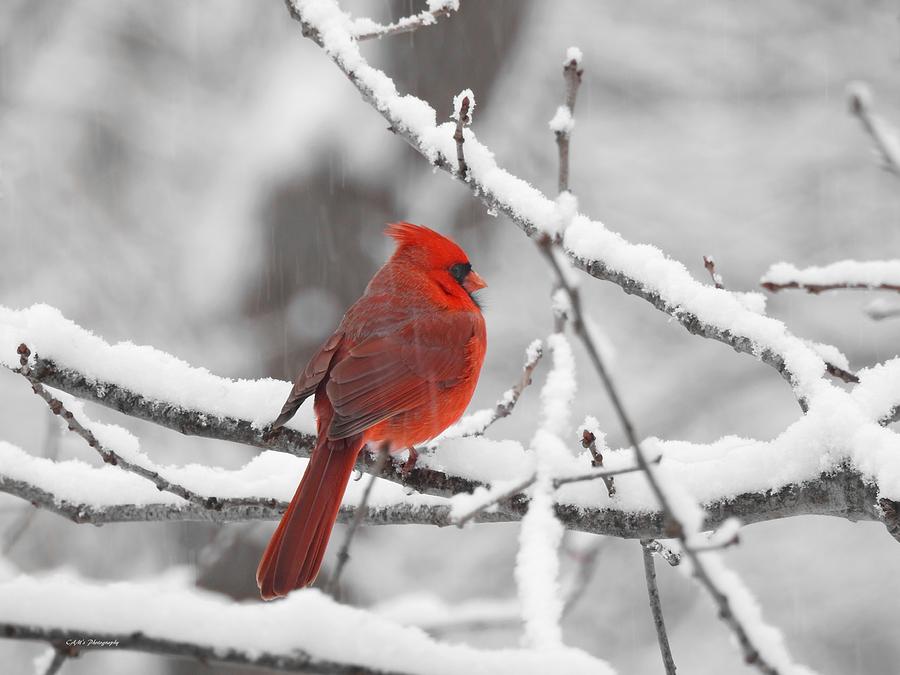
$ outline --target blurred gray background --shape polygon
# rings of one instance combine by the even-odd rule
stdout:
[[[430,225],[457,238],[487,281],[489,352],[473,406],[487,406],[517,377],[525,345],[551,331],[550,276],[531,243],[507,219],[490,217],[467,190],[431,169],[399,140],[290,18],[280,1],[6,0],[0,13],[0,302],[14,308],[44,301],[108,340],[151,344],[222,376],[291,378],[389,253],[383,223],[403,219]],[[844,86],[856,78],[871,82],[879,111],[900,123],[897,5],[879,1],[660,1],[546,2],[463,0],[460,13],[416,34],[365,43],[364,53],[393,76],[399,88],[428,100],[445,120],[453,95],[470,86],[479,101],[473,128],[506,168],[552,195],[556,185],[556,147],[547,123],[563,96],[561,69],[566,47],[578,45],[586,55],[572,148],[572,187],[583,210],[632,241],[656,244],[705,279],[701,256],[714,255],[728,288],[750,291],[772,261],[818,264],[834,260],[896,258],[900,237],[900,181],[878,168],[870,142],[846,109]],[[826,674],[887,673],[900,670],[899,549],[880,525],[806,517],[752,526],[728,555],[798,659]],[[608,340],[613,370],[641,434],[708,442],[728,433],[770,439],[799,413],[788,386],[770,369],[719,344],[692,337],[657,311],[611,285],[585,279],[586,307]],[[225,525],[161,524],[77,526],[40,512],[17,541],[8,536],[30,506],[6,497],[0,499],[0,542],[11,562],[32,573],[64,566],[96,579],[129,579],[156,574],[174,565],[194,566],[200,584],[242,598],[255,598],[255,563],[275,523]],[[344,584],[344,600],[366,607],[404,592],[431,592],[450,600],[512,596],[517,527],[481,525],[461,532],[417,527],[368,528],[358,538]],[[566,641],[607,659],[623,673],[661,673],[636,542],[608,541],[601,550],[595,577],[564,625]],[[786,321],[797,335],[839,345],[856,369],[896,355],[900,322],[873,322],[862,311],[872,294],[847,291],[818,297],[786,293],[770,298],[769,313]],[[660,585],[676,662],[684,673],[741,672],[741,660],[709,602],[679,572],[660,566]],[[21,378],[0,372],[1,436],[31,452],[96,460],[76,439],[63,436]],[[129,426],[158,461],[239,466],[252,456],[252,449],[192,439],[94,409],[95,417]],[[196,673],[215,669],[151,656],[103,652],[67,663],[65,672]],[[595,376],[580,351],[580,391],[574,418],[595,414],[617,448],[623,438]],[[528,440],[537,409],[536,386],[490,435]],[[359,0],[346,8],[384,21],[418,10],[422,2]],[[452,632],[442,638],[488,646],[518,645],[518,628]],[[0,661],[23,673],[43,647],[0,640]]]

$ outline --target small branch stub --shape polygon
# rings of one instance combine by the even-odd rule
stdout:
[[[725,287],[721,275],[717,272],[714,259],[710,256],[703,256],[704,266],[708,272],[714,284],[716,289],[724,289]]]

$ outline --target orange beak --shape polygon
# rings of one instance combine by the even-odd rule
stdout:
[[[462,285],[467,292],[471,294],[487,286],[486,282],[472,269],[466,276]]]

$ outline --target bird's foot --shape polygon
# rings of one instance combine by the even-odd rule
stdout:
[[[409,446],[408,450],[409,456],[405,463],[401,466],[401,472],[402,476],[407,477],[415,467],[419,454],[415,448]]]

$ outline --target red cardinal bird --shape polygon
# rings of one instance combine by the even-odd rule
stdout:
[[[397,241],[395,253],[371,280],[364,294],[346,313],[338,328],[324,343],[297,378],[289,396],[269,433],[276,431],[291,418],[305,399],[313,394],[318,436],[316,446],[297,490],[264,553],[256,573],[261,596],[268,600],[311,584],[317,576],[340,504],[359,452],[367,442],[399,452],[433,438],[461,417],[474,392],[486,349],[486,332],[483,317],[473,294],[487,285],[471,266],[464,251],[451,240],[427,228],[407,223],[390,224],[385,233]]]

